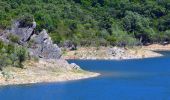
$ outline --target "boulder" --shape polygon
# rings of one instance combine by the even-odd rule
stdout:
[[[72,63],[69,65],[73,68],[71,69],[77,69],[75,70],[81,69],[77,64],[73,63]]]
[[[63,47],[68,50],[76,50],[77,49],[77,45],[71,41],[68,40],[63,43]]]
[[[120,57],[124,55],[125,54],[125,50],[122,48],[115,47],[113,48],[109,48],[107,53],[110,55],[117,57]]]

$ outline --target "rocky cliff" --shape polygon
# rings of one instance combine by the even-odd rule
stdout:
[[[35,32],[36,26],[36,22],[32,22],[32,24],[24,24],[19,21],[15,21],[10,29],[3,31],[0,30],[0,41],[3,41],[3,43],[11,44],[18,47],[22,46],[26,48],[29,53],[29,55],[33,57],[36,56],[40,58],[37,62],[33,60],[28,60],[23,63],[24,67],[24,69],[13,67],[7,66],[9,67],[3,67],[0,71],[0,85],[21,84],[35,83],[46,82],[56,82],[63,81],[80,79],[99,76],[98,75],[100,74],[96,73],[88,72],[83,70],[77,65],[74,63],[69,64],[67,61],[61,58],[62,53],[60,48],[55,44],[52,42],[51,37],[50,37],[45,29],[40,32]]]
[[[24,26],[25,27],[21,26],[21,25],[20,21],[16,21],[12,24],[11,29],[6,30],[3,32],[2,32],[0,36],[1,40],[7,43],[11,42],[14,43],[14,41],[11,41],[10,38],[11,36],[16,37],[18,37],[15,39],[19,39],[17,41],[15,40],[16,43],[15,44],[24,46],[24,47],[28,48],[28,50],[30,54],[31,55],[46,59],[59,59],[61,56],[61,50],[57,45],[52,43],[51,37],[50,37],[45,29],[43,30],[39,33],[35,33],[36,26],[36,22],[32,22],[32,25]]]

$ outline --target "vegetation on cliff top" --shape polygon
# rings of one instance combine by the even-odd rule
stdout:
[[[34,18],[37,23],[37,31],[43,30],[43,28],[47,29],[50,34],[51,34],[52,38],[55,43],[61,43],[66,40],[69,40],[81,45],[90,45],[94,44],[99,45],[105,45],[109,44],[114,45],[136,45],[142,43],[161,43],[166,41],[169,42],[170,40],[170,0],[0,0],[0,28],[4,29],[9,27],[13,19],[21,18],[26,17],[28,24],[30,18]]]

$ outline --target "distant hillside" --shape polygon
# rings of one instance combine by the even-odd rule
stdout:
[[[107,44],[123,46],[126,45],[137,45],[141,43],[161,43],[170,41],[170,0],[0,0],[0,28],[3,29],[9,28],[13,19],[19,19],[23,20],[22,25],[29,24],[34,18],[37,23],[37,31],[41,31],[43,28],[47,29],[55,43],[61,43],[67,40],[69,40],[76,44],[83,45],[107,45]]]

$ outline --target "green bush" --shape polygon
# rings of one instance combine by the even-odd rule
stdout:
[[[14,44],[5,44],[2,42],[0,42],[0,56],[1,54],[0,59],[0,69],[2,69],[2,67],[11,66],[19,67],[22,68],[24,67],[22,63],[26,60],[27,60],[28,56],[27,50],[23,47],[17,46],[12,45]]]
[[[34,45],[35,41],[36,40],[30,39],[28,42],[28,46],[29,48]]]
[[[23,68],[24,67],[22,63],[28,58],[28,54],[27,50],[23,47],[15,47],[15,49],[14,53],[15,53],[17,58],[19,62],[18,63],[20,68]]]
[[[30,13],[26,13],[21,15],[20,15],[18,19],[19,23],[20,21],[20,26],[18,27],[23,27],[32,26],[33,19],[33,15],[29,14]]]
[[[8,54],[6,49],[5,46],[0,50],[0,56],[1,54],[0,59],[0,69],[3,69],[1,68],[12,64],[12,61],[9,54]]]
[[[0,40],[0,51],[4,46],[4,45],[3,41]]]
[[[0,60],[0,68],[1,70],[3,66],[4,67],[12,64],[12,60],[11,60],[9,55],[6,53],[1,53]]]
[[[8,37],[8,39],[12,42],[16,43],[19,42],[20,38],[18,36],[11,34],[9,34]]]

